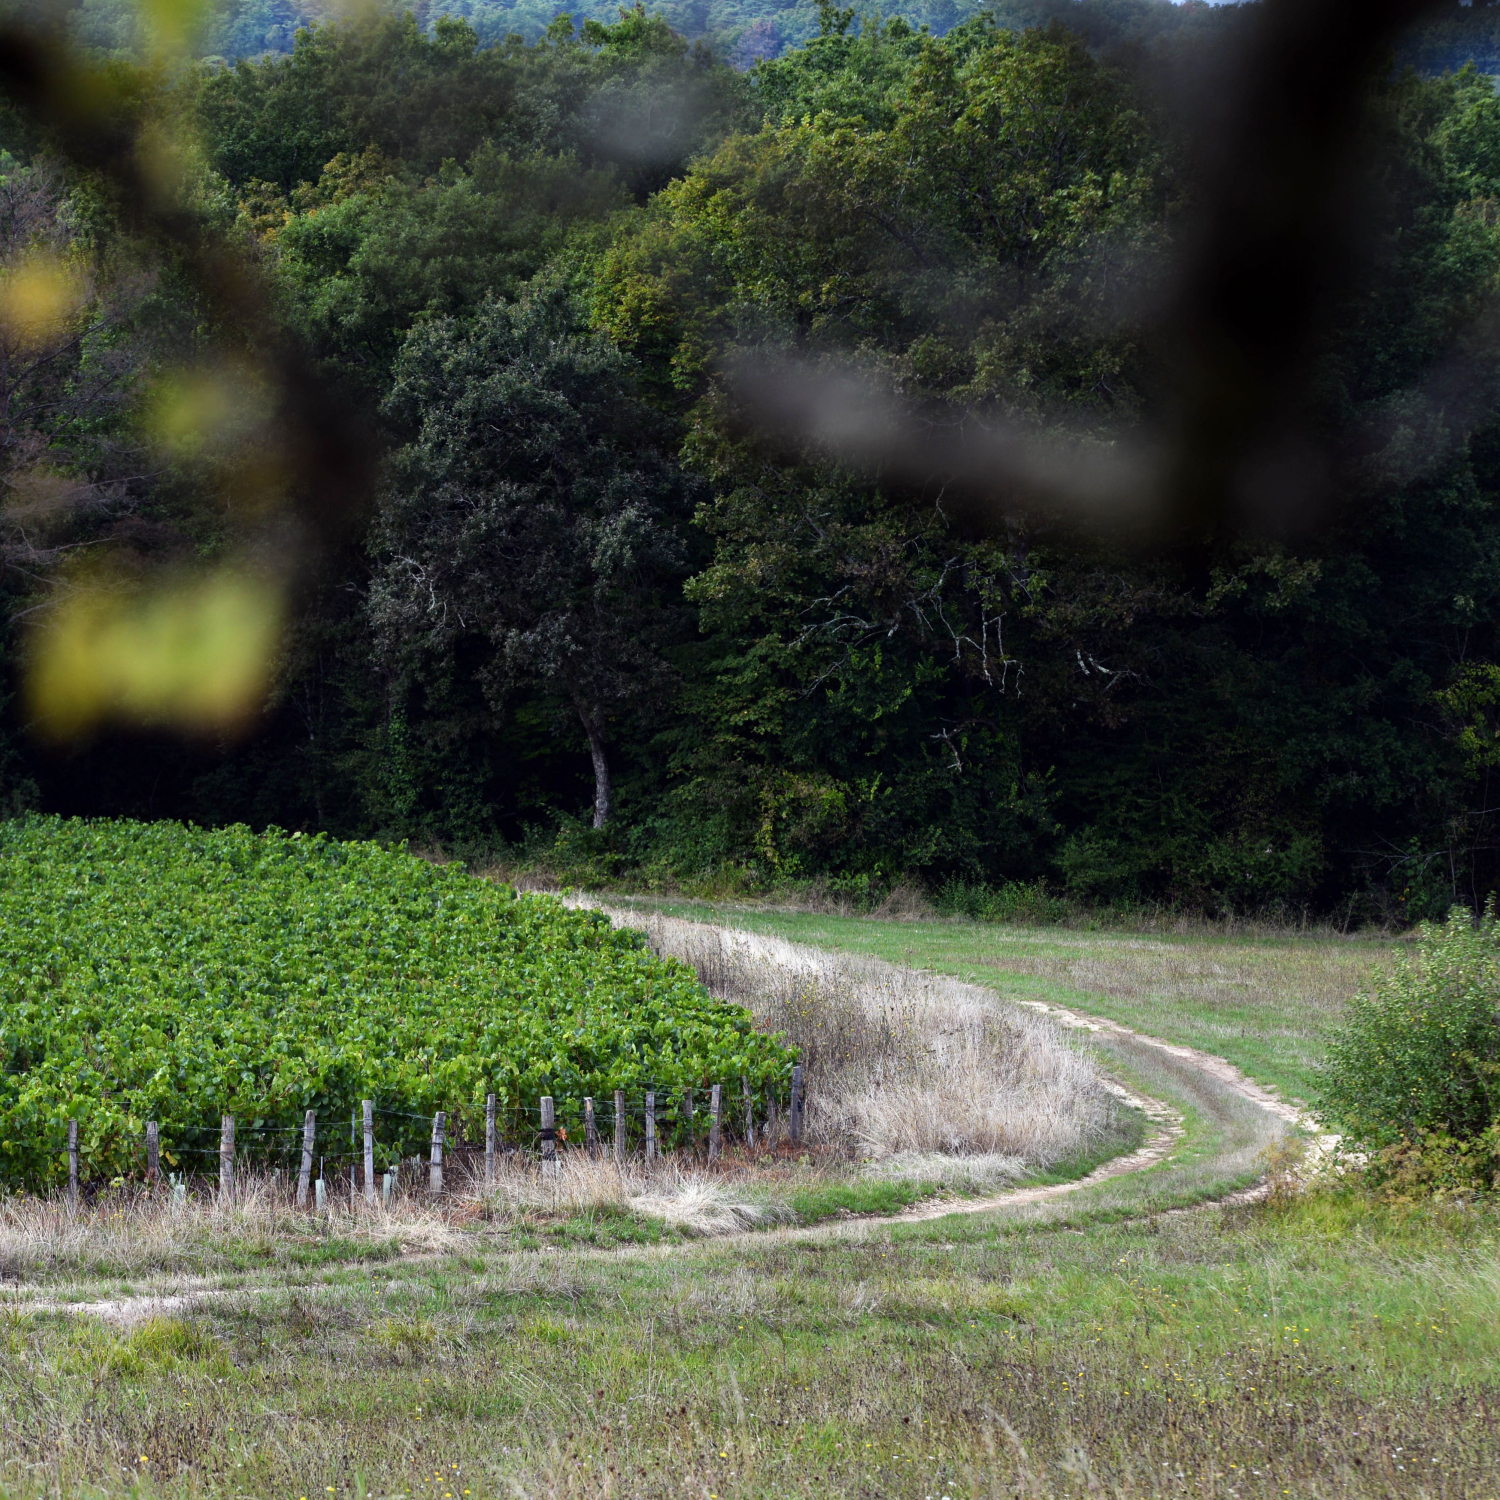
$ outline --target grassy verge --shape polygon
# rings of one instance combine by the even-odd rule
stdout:
[[[1251,1182],[1279,1124],[1213,1077],[1129,1037],[1090,1036],[1112,1073],[1182,1112],[1184,1132],[1160,1164],[1047,1201],[920,1222],[854,1221],[811,1236],[770,1232],[718,1243],[603,1209],[533,1223],[430,1224],[397,1258],[346,1230],[222,1259],[187,1304],[131,1307],[138,1321],[109,1323],[52,1309],[87,1298],[183,1291],[181,1276],[136,1260],[128,1289],[85,1253],[27,1264],[27,1286],[0,1315],[0,1493],[10,1496],[332,1497],[681,1496],[701,1500],[802,1496],[1248,1497],[1496,1497],[1500,1467],[1500,1207],[1396,1209],[1342,1190],[1280,1204],[1175,1212]],[[783,1187],[809,1219],[899,1208],[921,1184],[861,1183],[857,1198],[812,1180]],[[1222,954],[1243,973],[1256,958]],[[888,938],[910,944],[910,923]]]
[[[502,1495],[897,1495],[1487,1496],[1495,1493],[1500,1328],[1492,1316],[1500,1226],[1491,1212],[1406,1215],[1343,1195],[1293,1205],[1093,1224],[1082,1234],[1017,1218],[949,1219],[848,1240],[695,1245],[669,1255],[463,1253],[264,1283],[125,1330],[54,1314],[9,1313],[0,1329],[0,1480],[7,1495],[432,1496],[444,1500]]]
[[[669,915],[724,924],[823,948],[861,954],[986,985],[1009,998],[1058,1004],[1109,1017],[1133,1028],[1226,1057],[1251,1077],[1295,1099],[1308,1097],[1324,1033],[1373,966],[1389,963],[1394,944],[1369,937],[1227,937],[1208,933],[1140,935],[954,921],[893,921],[682,901],[610,897],[617,905],[655,908]]]

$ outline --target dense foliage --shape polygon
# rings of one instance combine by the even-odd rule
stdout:
[[[1188,31],[1207,20],[1205,0],[950,0],[907,0],[898,13],[909,23],[940,35],[979,14],[990,13],[1004,27],[1038,26],[1061,16],[1094,43],[1137,44]],[[819,33],[819,0],[668,0],[655,9],[675,31],[693,41],[704,39],[741,68],[775,55]],[[231,61],[293,52],[298,32],[337,17],[340,8],[326,0],[210,0],[199,7],[203,15],[196,41],[200,56]],[[588,20],[609,24],[617,19],[620,0],[590,0],[562,11],[554,0],[421,0],[410,8],[425,30],[446,19],[464,21],[487,47],[515,37],[534,43],[563,12],[579,25]],[[132,0],[84,0],[70,13],[77,36],[90,47],[124,54],[139,47],[149,26]],[[407,8],[395,3],[367,9],[395,13]]]
[[[1394,972],[1376,977],[1370,989],[1356,997],[1330,1043],[1322,1074],[1319,1106],[1328,1125],[1343,1133],[1345,1147],[1374,1153],[1378,1174],[1401,1185],[1451,1187],[1500,1186],[1500,934],[1492,903],[1479,923],[1466,911],[1455,911],[1446,923],[1422,928],[1413,953],[1401,955]]]
[[[1367,253],[1346,284],[1329,290],[1327,324],[1300,404],[1313,448],[1330,458],[1316,518],[1225,530],[1188,548],[1134,548],[1021,512],[982,526],[928,486],[754,429],[729,379],[742,357],[848,370],[936,427],[983,431],[1019,421],[1108,445],[1153,408],[1169,354],[1151,321],[1201,187],[1158,85],[1235,21],[1228,9],[1122,0],[1019,1],[983,18],[946,17],[942,36],[823,5],[805,46],[767,46],[745,75],[646,11],[500,36],[480,16],[380,15],[318,26],[256,61],[205,64],[162,85],[161,111],[190,136],[194,202],[271,278],[282,315],[369,423],[386,461],[370,523],[304,592],[259,732],[223,747],[108,737],[59,759],[25,740],[12,705],[0,741],[4,804],[433,841],[464,852],[510,847],[586,874],[750,886],[813,880],[871,893],[909,876],[987,912],[1002,887],[1092,902],[1321,910],[1346,921],[1440,916],[1455,899],[1478,907],[1500,879],[1490,781],[1500,761],[1500,398],[1489,311],[1500,274],[1500,99],[1480,72],[1372,77],[1361,127],[1367,151],[1349,199]],[[15,621],[31,619],[74,548],[140,565],[223,550],[222,509],[189,472],[131,444],[132,422],[168,339],[208,356],[217,335],[83,182],[63,182],[19,125],[7,183],[54,204],[50,230],[88,269],[94,319],[39,370],[12,443],[4,598]],[[1444,19],[1442,36],[1482,38],[1491,6]]]
[[[1422,1134],[1438,1132],[1463,1140],[1481,1135],[1500,1114],[1500,932],[1492,913],[1477,924],[1467,912],[1455,912],[1446,923],[1421,928],[1412,954],[1402,954],[1390,975],[1379,975],[1351,1004],[1346,1018],[1331,1040],[1323,1078],[1322,1107],[1330,1124],[1346,1133],[1350,1145],[1379,1149]]]
[[[337,1150],[347,1150],[348,1118],[364,1097],[377,1101],[380,1161],[422,1149],[431,1112],[447,1110],[457,1134],[482,1141],[486,1093],[497,1093],[503,1128],[529,1144],[537,1098],[558,1096],[560,1123],[576,1123],[584,1096],[598,1097],[739,1080],[780,1088],[791,1058],[775,1039],[753,1031],[747,1012],[712,999],[684,965],[652,956],[640,935],[552,899],[514,891],[386,848],[234,827],[213,833],[172,825],[28,819],[0,825],[0,1183],[43,1184],[67,1169],[58,1149],[67,1117],[78,1118],[84,1174],[98,1178],[140,1170],[145,1120],[159,1120],[165,1156],[191,1171],[208,1167],[221,1111],[237,1116],[244,1149],[291,1157],[305,1109],[316,1109]]]

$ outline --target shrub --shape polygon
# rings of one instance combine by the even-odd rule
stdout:
[[[1356,996],[1341,1027],[1331,1037],[1320,1075],[1319,1108],[1329,1125],[1341,1131],[1347,1144],[1396,1160],[1438,1138],[1457,1144],[1478,1141],[1500,1115],[1500,932],[1491,905],[1478,923],[1457,907],[1444,925],[1419,928],[1414,953],[1402,956],[1391,974],[1376,976],[1369,990]]]
[[[1464,1196],[1478,1189],[1500,1189],[1500,1121],[1473,1139],[1458,1141],[1442,1133],[1427,1133],[1413,1140],[1404,1140],[1379,1152],[1370,1166],[1370,1176],[1386,1198],[1398,1202],[1420,1201],[1436,1197]]]
[[[967,918],[971,920],[1026,925],[1045,925],[1061,923],[1068,919],[1070,908],[1066,901],[1049,894],[1044,881],[1025,883],[1009,881],[997,887],[951,879],[945,883],[937,896],[936,905],[941,914]]]

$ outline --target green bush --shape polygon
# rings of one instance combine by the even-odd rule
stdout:
[[[1467,1196],[1477,1189],[1500,1190],[1500,1122],[1494,1123],[1478,1137],[1460,1142],[1442,1133],[1424,1134],[1415,1139],[1394,1144],[1377,1153],[1365,1174],[1385,1198],[1394,1201],[1420,1202],[1434,1198]]]
[[[748,1011],[715,1000],[685,965],[652,955],[641,935],[544,896],[528,895],[380,846],[234,828],[211,832],[177,825],[32,819],[0,824],[0,1185],[56,1181],[67,1118],[78,1118],[85,1176],[127,1175],[140,1166],[145,1121],[158,1120],[167,1164],[212,1169],[220,1112],[236,1115],[240,1146],[267,1159],[286,1161],[296,1149],[304,1109],[318,1110],[322,1154],[349,1151],[350,1114],[367,1097],[382,1111],[377,1131],[381,1164],[423,1148],[432,1111],[448,1111],[453,1131],[471,1142],[482,1134],[486,1092],[496,1093],[509,1138],[529,1143],[537,1098],[555,1096],[560,1125],[577,1126],[583,1097],[665,1090],[740,1080],[780,1088],[793,1056],[777,1039],[754,1031]]]
[[[1044,925],[1062,923],[1071,914],[1068,901],[1049,894],[1044,881],[1025,883],[1009,881],[997,887],[953,879],[946,882],[937,894],[936,905],[944,915],[963,917],[971,920],[1028,925]]]
[[[1326,1122],[1341,1132],[1349,1145],[1379,1154],[1440,1139],[1458,1143],[1477,1141],[1500,1117],[1500,929],[1491,906],[1477,924],[1465,910],[1455,907],[1445,924],[1419,928],[1414,953],[1401,956],[1391,974],[1377,975],[1370,988],[1353,999],[1343,1024],[1332,1034],[1320,1075],[1319,1107]]]

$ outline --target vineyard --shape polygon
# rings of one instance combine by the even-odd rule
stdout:
[[[393,849],[240,827],[211,832],[169,823],[91,822],[39,818],[0,825],[0,1183],[36,1187],[59,1180],[67,1120],[77,1119],[84,1174],[97,1180],[139,1173],[145,1121],[158,1121],[164,1162],[193,1170],[199,1153],[216,1153],[220,1112],[238,1117],[243,1147],[272,1159],[299,1134],[305,1109],[344,1122],[366,1097],[380,1106],[382,1163],[421,1150],[433,1112],[443,1110],[460,1139],[482,1135],[486,1094],[496,1093],[506,1136],[527,1145],[534,1137],[531,1109],[541,1095],[557,1097],[559,1125],[577,1124],[582,1098],[746,1080],[775,1097],[784,1090],[794,1056],[778,1039],[755,1031],[747,1011],[712,998],[687,966],[652,954],[641,935],[543,896],[519,893]],[[689,1122],[663,1121],[666,1137]]]

